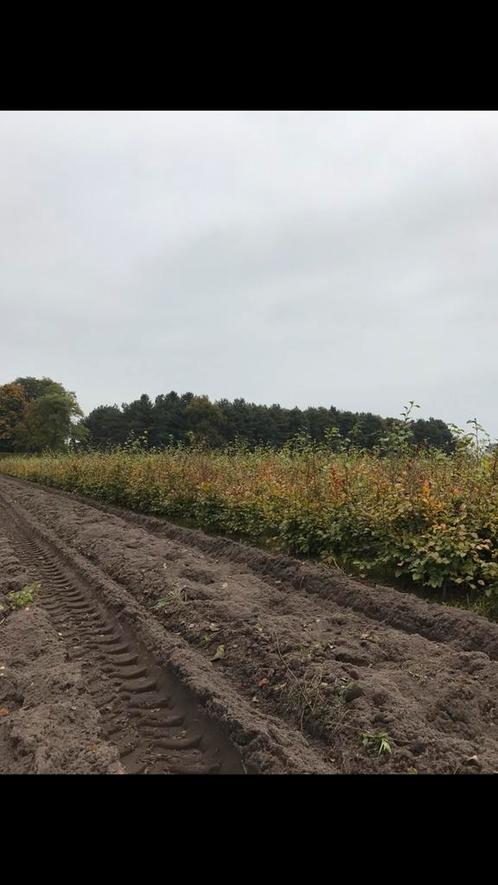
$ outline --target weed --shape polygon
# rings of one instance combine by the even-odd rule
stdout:
[[[12,591],[6,595],[7,600],[12,609],[22,609],[33,603],[35,594],[38,592],[41,586],[40,582],[33,582],[32,584],[26,585],[19,591]]]
[[[372,752],[375,752],[379,755],[386,754],[391,754],[392,750],[389,737],[386,732],[363,732],[361,735],[361,739],[362,745]]]
[[[187,591],[183,588],[175,588],[167,593],[166,595],[158,599],[152,606],[153,609],[160,610],[174,603],[184,603],[188,601]]]

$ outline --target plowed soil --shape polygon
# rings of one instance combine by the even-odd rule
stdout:
[[[428,602],[390,588],[365,586],[333,570],[266,552],[54,490],[0,477],[0,693],[0,772],[61,773],[497,773],[498,765],[498,625],[472,613]],[[42,584],[33,604],[11,614],[5,596],[35,580]]]

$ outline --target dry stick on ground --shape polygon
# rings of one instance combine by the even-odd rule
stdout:
[[[305,680],[298,677],[292,670],[283,656],[280,648],[277,634],[274,632],[273,634],[277,652],[279,658],[298,690],[298,695],[301,701],[300,729],[302,733],[304,729],[304,718],[307,707],[312,715],[315,713],[316,707],[320,697],[320,684],[323,677],[323,673],[319,673],[314,680],[309,683],[309,687],[314,691],[314,695],[310,698],[308,686]]]
[[[320,688],[323,677],[323,670],[309,683],[297,676],[290,667],[283,655],[280,648],[277,634],[274,631],[273,635],[278,656],[290,677],[293,681],[296,688],[298,696],[301,702],[300,719],[300,729],[303,734],[304,730],[304,718],[307,708],[312,716],[315,714],[317,706],[322,698]],[[348,717],[348,711],[342,701],[338,698],[338,702],[335,706],[338,713],[333,726],[327,720],[326,725],[331,737],[335,737],[346,721]],[[324,698],[323,703],[329,708],[330,702]]]

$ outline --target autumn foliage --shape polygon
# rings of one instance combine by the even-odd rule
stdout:
[[[461,445],[451,456],[438,452],[403,450],[386,455],[362,451],[335,453],[317,445],[307,443],[276,449],[250,450],[238,446],[219,451],[180,447],[154,452],[122,448],[114,451],[1,459],[0,470],[11,475],[82,493],[102,500],[285,551],[316,557],[359,575],[384,580],[396,580],[439,596],[449,594],[465,603],[498,598],[498,470],[496,453],[477,452]]]

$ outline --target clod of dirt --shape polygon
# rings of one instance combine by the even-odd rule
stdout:
[[[478,755],[474,755],[464,760],[466,765],[471,766],[472,766],[479,769],[481,768],[481,764],[477,756]]]
[[[360,697],[364,694],[364,690],[361,686],[357,684],[353,684],[345,689],[343,695],[345,702],[350,702]]]

